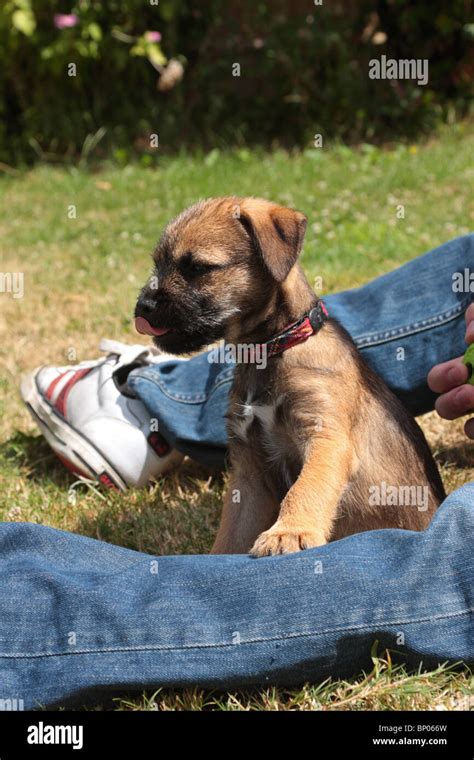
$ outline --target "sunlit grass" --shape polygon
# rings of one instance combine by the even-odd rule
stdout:
[[[136,294],[150,267],[149,255],[167,219],[199,198],[226,194],[259,195],[299,208],[308,215],[308,229],[302,261],[310,280],[321,276],[324,293],[355,286],[473,228],[474,138],[469,125],[459,125],[426,144],[404,146],[316,149],[291,155],[282,151],[270,154],[244,151],[167,159],[152,170],[131,166],[122,169],[105,165],[95,173],[39,166],[15,178],[0,178],[0,232],[2,243],[2,270],[25,273],[25,298],[17,299],[2,293],[0,317],[0,519],[38,522],[81,533],[135,549],[163,554],[208,552],[217,525],[224,479],[191,463],[148,490],[105,495],[84,486],[75,487],[76,504],[67,496],[74,479],[62,468],[39,435],[17,394],[20,374],[42,363],[67,364],[95,356],[101,336],[136,342],[130,321]],[[440,705],[442,709],[453,709],[468,691],[469,675],[442,669],[430,674],[411,675],[384,663],[375,674],[347,682],[339,681],[291,692],[277,689],[222,695],[194,691],[168,692],[116,704],[123,709],[267,709],[425,709]],[[474,478],[474,470],[462,434],[462,423],[443,423],[433,414],[421,421],[437,455],[448,492]],[[401,204],[404,208],[404,219],[396,217]],[[77,218],[69,218],[74,206]]]

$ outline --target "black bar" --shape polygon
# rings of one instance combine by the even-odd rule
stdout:
[[[42,711],[32,712],[10,711],[0,713],[0,760],[16,760],[20,757],[95,757],[99,751],[106,749],[108,757],[130,751],[134,755],[152,752],[159,757],[161,753],[203,752],[224,755],[230,750],[234,757],[237,750],[253,755],[260,742],[265,755],[275,751],[321,758],[322,753],[339,758],[343,752],[372,757],[395,757],[403,755],[424,758],[454,757],[458,760],[473,760],[473,714],[469,712],[344,712],[340,711],[300,712],[120,712],[111,710],[102,712],[82,711]],[[213,743],[223,731],[225,742],[218,744]],[[48,743],[51,738],[59,743]]]

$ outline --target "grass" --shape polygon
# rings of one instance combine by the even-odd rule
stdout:
[[[1,295],[0,330],[0,519],[43,523],[139,550],[163,554],[208,552],[217,525],[224,478],[208,472],[190,462],[152,488],[123,495],[77,487],[75,504],[67,495],[73,479],[59,464],[37,432],[18,395],[19,375],[42,363],[70,364],[95,356],[100,336],[135,342],[131,316],[136,295],[150,268],[149,255],[164,223],[178,211],[199,198],[231,193],[261,195],[304,210],[310,219],[302,261],[310,280],[322,279],[322,293],[355,286],[473,228],[472,208],[474,139],[469,125],[456,125],[421,145],[404,146],[316,149],[290,155],[282,151],[254,154],[244,150],[163,160],[155,169],[106,166],[93,172],[39,166],[16,177],[5,176],[0,179],[0,233],[2,241],[2,271],[25,273],[25,298]],[[385,656],[374,660],[373,672],[353,679],[306,686],[298,691],[271,689],[222,695],[197,689],[177,692],[160,690],[137,699],[123,696],[115,702],[116,709],[209,709],[232,710],[267,709],[465,709],[474,684],[466,668],[408,673]],[[474,479],[474,468],[462,432],[462,422],[443,423],[433,413],[420,420],[438,460],[447,491]],[[396,218],[399,204],[405,207],[405,219]],[[70,206],[76,208],[76,219],[67,217]]]
[[[443,665],[428,673],[420,671],[409,673],[401,666],[393,666],[389,656],[384,658],[373,657],[373,671],[352,680],[326,681],[318,685],[305,685],[302,689],[291,690],[268,688],[254,692],[234,692],[224,695],[217,692],[205,692],[199,689],[189,689],[178,692],[161,690],[145,695],[139,700],[122,698],[116,701],[118,710],[209,710],[232,711],[269,710],[274,711],[341,710],[361,711],[368,710],[465,710],[474,709],[473,687],[472,678],[467,670],[459,672]]]

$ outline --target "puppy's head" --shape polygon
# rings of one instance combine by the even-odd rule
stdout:
[[[264,309],[295,264],[302,245],[307,221],[303,214],[261,199],[229,197],[199,202],[183,212],[167,225],[153,255],[154,267],[150,278],[140,293],[135,310],[135,322],[138,331],[153,336],[154,342],[163,350],[178,354],[197,350],[219,339],[239,332],[238,326]]]

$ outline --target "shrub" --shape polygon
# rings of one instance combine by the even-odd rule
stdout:
[[[130,0],[63,0],[5,0],[0,10],[0,160],[10,164],[39,157],[76,159],[111,154],[125,163],[133,152],[154,160],[149,133],[158,134],[161,150],[230,144],[282,144],[290,147],[312,143],[315,132],[329,138],[380,140],[429,130],[443,117],[465,113],[471,96],[472,66],[469,56],[474,26],[467,23],[470,0],[424,3],[407,0],[346,0],[320,5],[304,0],[275,0],[266,4],[255,0],[210,0],[204,5],[198,0]],[[415,81],[371,80],[368,76],[369,59],[382,56],[429,59],[429,84],[420,87]],[[168,70],[168,90],[158,90],[159,76],[170,57],[179,62]],[[76,65],[76,76],[69,76],[71,63]],[[180,63],[184,64],[184,77],[180,83]]]

